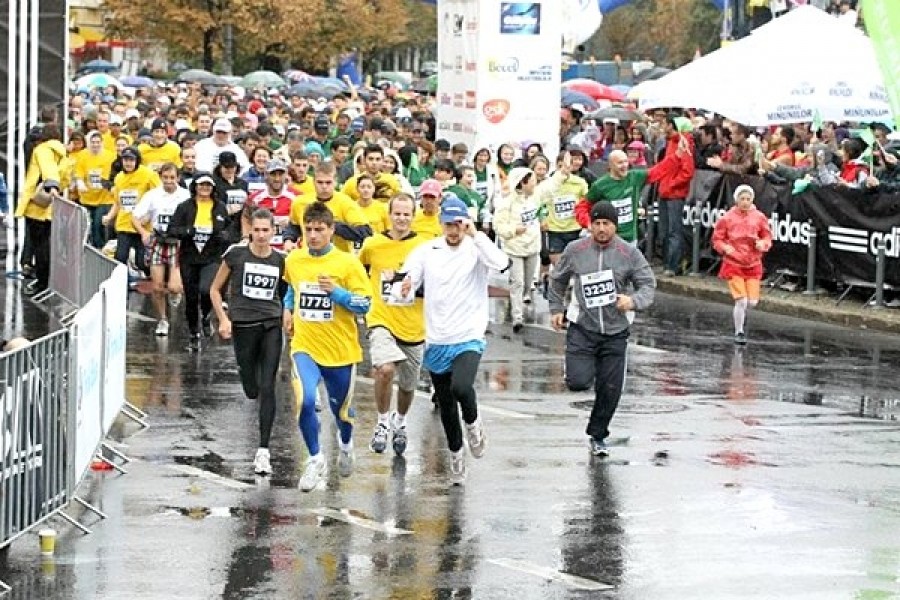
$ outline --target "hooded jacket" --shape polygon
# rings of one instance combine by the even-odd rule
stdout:
[[[684,136],[688,143],[691,153],[685,153],[679,157],[677,153],[680,138],[683,134],[673,134],[667,141],[664,158],[674,157],[679,165],[663,175],[659,182],[659,198],[664,199],[686,199],[689,193],[691,181],[695,172],[694,155],[694,143],[693,136],[689,135]]]
[[[509,194],[501,198],[495,209],[493,226],[503,242],[503,248],[509,256],[523,257],[532,255],[540,252],[541,242],[541,232],[538,217],[539,204],[536,195],[526,196],[515,190],[523,178],[533,172],[527,168],[515,168],[510,171],[507,182],[510,190]],[[524,232],[519,233],[515,230],[522,226],[526,228]]]
[[[59,140],[51,139],[38,144],[34,149],[26,173],[23,196],[16,209],[15,216],[44,221],[50,220],[52,216],[52,206],[43,207],[31,202],[40,182],[52,180],[59,182],[61,190],[66,189],[68,182],[60,181],[63,174],[62,164],[66,156],[65,146]]]
[[[735,206],[730,209],[716,222],[712,238],[712,244],[714,249],[723,256],[723,263],[742,269],[761,269],[763,254],[771,248],[772,242],[772,237],[768,219],[765,215],[755,207],[745,212]],[[727,255],[723,248],[728,244],[735,250]],[[760,240],[764,241],[762,250],[756,249],[756,243]]]

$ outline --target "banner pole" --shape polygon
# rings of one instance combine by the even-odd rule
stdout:
[[[886,245],[884,237],[879,240],[878,247],[878,252],[876,262],[875,298],[874,309],[880,309],[884,308],[884,287],[885,279]]]
[[[816,284],[815,279],[817,244],[817,230],[810,222],[810,227],[807,262],[806,283],[806,289],[802,295],[816,295]]]
[[[700,208],[703,203],[699,202],[696,204],[697,210],[692,222],[692,248],[691,271],[689,275],[692,277],[696,277],[700,276],[700,239],[701,235],[700,228]]]

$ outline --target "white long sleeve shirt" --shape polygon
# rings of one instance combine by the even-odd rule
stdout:
[[[206,138],[197,142],[195,146],[196,158],[196,170],[203,172],[212,172],[219,162],[219,156],[222,152],[229,151],[235,154],[239,165],[239,174],[242,174],[250,168],[249,160],[243,150],[235,142],[230,142],[223,146],[218,146],[213,138]]]
[[[508,267],[510,258],[483,233],[478,231],[473,238],[465,235],[458,246],[449,246],[443,237],[418,246],[408,257],[401,271],[406,273],[411,278],[413,291],[424,285],[424,307],[426,326],[426,344],[451,345],[484,338],[489,319],[488,292],[488,278],[490,270],[502,270]]]

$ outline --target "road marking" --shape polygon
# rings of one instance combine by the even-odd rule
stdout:
[[[561,583],[571,588],[588,591],[600,591],[614,589],[613,586],[585,578],[560,572],[551,568],[533,564],[528,562],[510,559],[489,559],[488,562],[499,566],[520,572],[540,577],[546,580]]]
[[[405,535],[413,535],[412,531],[402,529],[370,519],[356,516],[352,514],[346,509],[339,510],[331,508],[317,508],[315,509],[310,509],[306,512],[319,516],[333,519],[364,528],[394,536]]]
[[[126,316],[140,321],[147,322],[156,322],[156,319],[136,312],[130,311],[126,311]]]
[[[242,490],[253,489],[255,486],[236,480],[227,478],[211,472],[188,465],[174,464],[167,466],[171,469],[187,475],[197,477],[233,489]]]
[[[479,402],[478,405],[479,410],[486,413],[509,418],[528,420],[537,418],[536,414],[523,413],[495,407]],[[370,385],[374,385],[374,379],[366,376],[356,375],[356,381]],[[416,397],[429,400],[431,399],[431,394],[416,389],[415,394]]]

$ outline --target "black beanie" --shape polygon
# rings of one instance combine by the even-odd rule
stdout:
[[[598,201],[592,206],[590,213],[591,220],[603,219],[608,220],[617,225],[618,223],[618,211],[611,203],[604,201]]]

